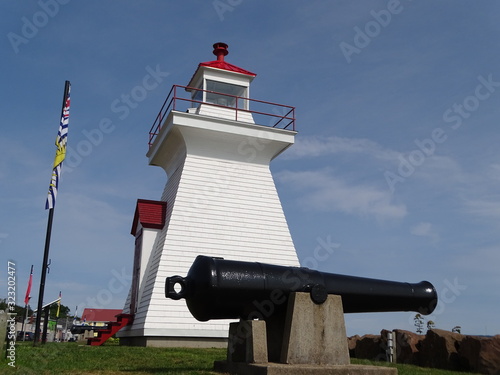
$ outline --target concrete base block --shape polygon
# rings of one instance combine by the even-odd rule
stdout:
[[[323,304],[319,305],[313,303],[308,293],[292,293],[289,299],[284,331],[283,344],[280,363],[295,364],[340,365],[346,365],[350,363],[341,297],[337,295],[329,295],[327,299]]]
[[[214,363],[214,370],[218,372],[229,373],[233,375],[398,375],[397,368],[391,368],[376,366],[354,365],[331,365],[283,364],[274,363],[258,364],[241,363],[233,362],[219,361]]]
[[[157,347],[169,348],[172,347],[199,348],[227,348],[227,338],[215,338],[193,337],[173,337],[151,336],[141,336],[137,337],[120,337],[120,345],[127,346]]]
[[[266,322],[257,320],[248,320],[230,324],[229,333],[229,338],[227,356],[227,361],[232,362],[259,363],[267,363],[268,361],[266,326]]]
[[[309,293],[290,293],[285,316],[276,316],[270,321],[242,321],[230,325],[227,361],[215,361],[214,366],[214,371],[238,375],[397,375],[397,369],[375,366],[351,365],[349,356],[341,297],[336,295],[329,295],[324,303],[316,304],[312,301]],[[278,361],[274,359],[276,353],[280,354]]]

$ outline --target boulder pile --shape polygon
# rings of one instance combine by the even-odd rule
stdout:
[[[411,364],[419,366],[459,371],[466,371],[492,375],[500,375],[500,335],[489,337],[464,335],[439,329],[430,329],[425,336],[403,330],[394,330],[393,334],[395,346],[395,358],[397,363]],[[389,331],[383,330],[380,335],[373,335],[355,336],[348,338],[349,354],[354,358],[386,361],[387,357],[387,335]]]

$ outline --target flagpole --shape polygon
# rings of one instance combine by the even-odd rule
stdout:
[[[27,321],[28,317],[28,313],[29,305],[25,305],[25,309],[26,311],[25,316],[23,320],[21,332],[23,333],[23,341],[25,341],[26,334],[25,329],[25,322]]]
[[[42,312],[43,301],[46,277],[48,266],[49,253],[53,219],[54,211],[54,207],[49,208],[48,220],[45,243],[43,260],[42,265],[42,269],[40,283],[36,320],[35,325],[35,330],[33,346],[37,345],[40,338],[40,327]],[[64,114],[64,109],[66,105],[67,100],[70,87],[70,81],[65,81],[65,86],[61,114],[61,121]]]
[[[31,265],[30,277],[29,278],[27,289],[24,302],[25,302],[25,309],[26,311],[22,326],[23,337],[23,341],[25,341],[26,334],[25,329],[25,325],[26,321],[28,318],[29,305],[29,301],[31,297],[30,295],[31,291],[32,281],[33,269],[33,265]]]
[[[22,327],[21,331],[23,334],[23,341],[25,341],[26,333],[24,330],[25,328],[25,323],[28,317],[28,305],[25,305],[25,307],[26,313],[24,318],[23,319]]]
[[[45,244],[40,284],[39,291],[38,303],[36,319],[35,325],[34,346],[38,345],[38,341],[40,338],[40,328],[42,312],[43,301],[45,285],[47,268],[48,268],[48,261],[51,235],[53,218],[54,208],[50,208],[49,210],[47,230]]]

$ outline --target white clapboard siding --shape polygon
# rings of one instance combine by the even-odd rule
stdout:
[[[131,337],[144,336],[153,337],[226,338],[228,333],[228,321],[197,322],[191,315],[184,300],[175,301],[165,298],[165,278],[175,275],[186,275],[196,256],[201,255],[223,257],[228,259],[296,266],[300,265],[269,167],[270,160],[293,143],[294,132],[285,131],[189,113],[170,114],[157,140],[170,148],[155,144],[149,155],[151,164],[160,165],[170,174],[161,199],[167,202],[165,227],[157,233],[156,240],[150,249],[142,249],[150,252],[143,277],[140,281],[139,297],[133,325],[121,330],[118,337]],[[250,160],[238,150],[242,143],[250,139],[266,147],[255,150],[257,155]],[[177,151],[171,152],[174,143]]]

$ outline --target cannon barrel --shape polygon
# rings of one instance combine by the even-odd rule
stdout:
[[[184,298],[191,313],[197,320],[204,321],[215,319],[244,319],[265,318],[279,310],[285,309],[288,295],[293,292],[308,292],[315,303],[320,304],[324,302],[329,294],[341,295],[344,313],[407,311],[414,311],[426,315],[433,311],[437,303],[437,294],[433,285],[426,281],[415,283],[406,283],[326,273],[301,267],[290,267],[259,263],[228,260],[200,255],[195,260],[186,277],[176,276],[166,278],[165,293],[166,297],[176,300]]]

